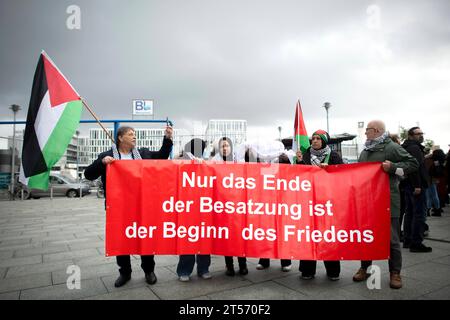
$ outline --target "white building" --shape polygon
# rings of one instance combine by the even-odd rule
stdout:
[[[244,143],[247,139],[247,120],[238,120],[216,119],[209,120],[205,135],[208,145],[208,146],[212,151],[213,145],[216,141],[222,137],[228,137],[232,142],[234,146]]]

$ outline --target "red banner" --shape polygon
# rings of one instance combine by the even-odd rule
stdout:
[[[107,170],[106,256],[130,254],[214,254],[218,255],[272,258],[324,260],[378,260],[388,258],[390,239],[390,193],[388,176],[381,168],[380,163],[371,163],[344,165],[331,165],[324,169],[313,166],[281,164],[239,163],[234,164],[214,163],[196,163],[185,161],[153,160],[137,160],[133,161],[115,161]]]

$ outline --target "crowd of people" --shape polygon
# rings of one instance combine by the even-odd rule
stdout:
[[[397,135],[390,135],[382,121],[376,120],[369,122],[365,132],[367,140],[358,160],[360,162],[381,162],[382,169],[389,175],[391,215],[390,230],[390,253],[389,257],[390,287],[397,290],[403,286],[400,274],[402,266],[402,258],[401,241],[404,248],[415,253],[431,252],[432,248],[423,243],[429,229],[426,220],[427,216],[442,216],[443,208],[449,202],[450,150],[447,156],[437,145],[428,150],[423,144],[425,135],[419,127],[409,129],[407,139],[402,143]],[[330,148],[330,136],[325,130],[316,130],[311,137],[311,145],[304,153],[285,150],[280,141],[270,142],[262,146],[257,144],[243,144],[236,151],[230,138],[221,137],[211,155],[205,155],[206,141],[197,138],[190,141],[175,159],[195,160],[201,162],[207,160],[218,162],[272,162],[299,165],[310,165],[324,168],[328,165],[344,163],[341,156]],[[153,152],[146,148],[137,149],[135,131],[132,127],[122,127],[118,129],[116,142],[111,149],[100,154],[97,159],[85,170],[85,177],[90,180],[95,180],[100,176],[106,191],[106,166],[116,160],[155,159],[168,159],[172,149],[173,130],[170,126],[166,128],[161,149]],[[211,255],[180,255],[176,271],[181,282],[188,282],[197,262],[197,275],[204,279],[212,279],[209,270],[211,262]],[[119,276],[115,283],[115,287],[121,287],[131,279],[130,255],[116,256],[119,269]],[[153,285],[158,279],[154,273],[155,263],[153,255],[141,256],[141,266],[144,271],[146,282]],[[315,278],[317,261],[311,260],[301,260],[299,264],[300,278],[306,281]],[[332,282],[340,279],[340,261],[324,261],[327,276]],[[361,261],[361,266],[353,277],[353,282],[368,280],[371,261]],[[225,259],[225,272],[227,276],[235,276],[234,258],[228,255]],[[240,275],[248,274],[247,261],[245,257],[237,257]],[[255,269],[262,270],[270,267],[270,259],[261,256]],[[281,271],[287,272],[291,271],[292,263],[290,259],[281,259]]]

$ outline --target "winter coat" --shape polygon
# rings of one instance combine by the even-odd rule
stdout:
[[[387,160],[393,163],[388,173],[390,181],[390,191],[391,213],[391,218],[400,217],[400,194],[398,186],[399,180],[396,172],[399,168],[403,170],[404,174],[409,175],[417,171],[419,167],[418,161],[401,146],[393,142],[390,138],[386,138],[384,141],[373,148],[369,150],[363,150],[359,157],[358,162],[383,162]],[[379,170],[382,170],[381,165]]]

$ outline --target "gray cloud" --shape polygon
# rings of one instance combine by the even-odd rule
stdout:
[[[375,115],[395,117],[409,124],[421,118],[421,107],[416,101],[427,101],[430,108],[448,117],[448,95],[444,90],[449,84],[450,28],[448,24],[449,2],[444,0],[420,1],[178,1],[19,1],[5,0],[0,3],[0,64],[2,72],[0,81],[0,119],[11,119],[11,112],[5,107],[15,102],[27,108],[33,75],[40,50],[45,49],[83,97],[92,105],[101,118],[130,117],[132,98],[151,98],[155,100],[156,116],[184,123],[191,119],[205,121],[211,118],[246,118],[252,126],[273,126],[274,122],[291,121],[297,97],[301,99],[305,114],[312,122],[324,117],[323,102],[332,101],[334,118],[350,120]],[[81,30],[67,30],[66,25],[66,8],[73,3],[81,7]],[[374,4],[380,8],[380,28],[374,31],[367,28],[367,7]],[[444,127],[440,129],[450,143],[449,130]],[[25,119],[26,109],[19,116]]]

